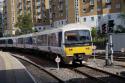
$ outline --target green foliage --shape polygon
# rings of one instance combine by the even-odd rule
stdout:
[[[16,30],[15,35],[21,35],[22,33],[18,30]]]
[[[30,14],[25,14],[27,15],[20,15],[17,19],[18,21],[15,26],[19,28],[20,29],[22,34],[26,34],[32,32],[33,22],[32,24],[32,19]]]
[[[97,36],[97,32],[96,28],[92,28],[91,33],[92,33],[92,37],[96,37]]]
[[[97,46],[97,48],[103,48],[104,50],[106,42],[107,39],[105,34],[100,33],[100,31],[95,28],[92,28],[91,33],[92,33],[92,37],[93,41],[92,39],[93,44]]]
[[[101,42],[105,41],[105,35],[103,34],[98,33],[98,32],[96,28],[92,28],[92,30],[91,30],[93,42]]]

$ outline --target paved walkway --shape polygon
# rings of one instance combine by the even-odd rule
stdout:
[[[0,51],[0,83],[35,83],[35,80],[34,82],[33,78],[23,65],[15,58],[9,54],[10,53]]]

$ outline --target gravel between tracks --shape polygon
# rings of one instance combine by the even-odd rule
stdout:
[[[125,71],[125,62],[115,61],[114,60],[114,65],[112,66],[105,66],[105,60],[100,59],[96,59],[94,62],[93,59],[90,59],[88,63],[89,66],[103,70],[111,73],[115,74],[119,73],[118,74],[121,72]]]
[[[42,65],[42,60],[39,60],[35,59],[39,62],[37,63],[41,63],[39,65],[41,64],[41,67],[43,65],[45,66],[43,68],[54,75],[55,76],[56,76],[60,79],[67,83],[94,83],[93,79],[88,78],[85,76],[81,74],[75,72],[67,68],[61,68],[58,70],[57,71],[57,67],[52,64],[51,63],[50,61],[49,65],[50,65],[52,66],[48,66],[48,63],[45,65],[46,62],[45,61],[44,59],[43,62],[44,64],[43,63]],[[43,71],[41,74],[41,71],[39,71],[35,68],[30,65],[27,66],[27,64],[24,65],[28,67],[27,68],[31,73],[32,71],[32,75],[37,79],[38,83],[42,83],[44,81],[45,83],[47,79],[48,82],[52,82],[49,80],[48,81],[48,77],[46,77],[46,73],[44,76]],[[15,56],[21,57],[25,59],[29,60],[31,59],[29,59],[24,56],[21,56],[17,55]]]
[[[62,68],[58,70],[55,68],[47,68],[45,69],[57,76],[61,79],[65,81],[66,82],[72,82],[70,81],[74,82],[72,81],[77,82],[83,82],[85,81],[82,79],[86,79],[86,77],[77,73],[75,73],[75,72],[65,68]]]
[[[101,80],[105,82],[106,83],[124,83],[125,81],[125,79],[118,77],[115,76],[111,74],[105,73],[104,72],[95,70],[90,68],[84,67],[80,67],[76,69],[78,69],[78,70],[85,73],[86,74]]]
[[[45,72],[34,66],[29,63],[26,62],[22,60],[20,60],[27,69],[32,75],[35,79],[37,83],[51,83],[49,82],[54,83],[58,83],[58,80],[57,80],[51,76],[49,75]]]

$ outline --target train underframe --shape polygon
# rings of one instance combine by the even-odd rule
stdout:
[[[72,56],[67,56],[63,57],[59,54],[54,53],[50,52],[46,52],[38,50],[34,50],[28,49],[19,48],[7,47],[9,48],[4,47],[0,49],[12,51],[15,52],[13,51],[19,52],[17,51],[21,52],[25,52],[24,51],[29,53],[29,52],[33,53],[34,51],[34,53],[38,53],[38,56],[40,53],[40,56],[42,52],[42,54],[46,54],[46,57],[52,60],[54,60],[58,55],[61,59],[61,62],[65,64],[77,64],[75,63],[83,64],[83,62],[87,62],[89,58],[91,55],[85,55],[85,53],[76,53]],[[12,50],[12,48],[13,48],[13,49]],[[38,52],[36,52],[36,51],[37,51]]]
[[[73,55],[75,56],[66,56],[67,61],[65,61],[69,64],[76,64],[77,63],[82,64],[87,62],[90,56],[91,55],[86,55],[83,53],[77,53],[75,54]]]

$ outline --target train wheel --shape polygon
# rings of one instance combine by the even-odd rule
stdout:
[[[82,61],[80,61],[80,65],[82,65]]]
[[[76,65],[76,61],[73,60],[72,63],[74,65]]]

